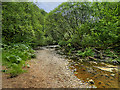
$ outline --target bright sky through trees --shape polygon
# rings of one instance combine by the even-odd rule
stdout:
[[[47,12],[49,12],[55,8],[63,2],[38,2],[36,3],[35,3],[38,7],[43,9]]]

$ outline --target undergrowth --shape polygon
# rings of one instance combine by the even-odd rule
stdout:
[[[77,50],[79,51],[75,54],[82,57],[83,58],[90,57],[90,59],[95,60],[103,59],[108,61],[109,62],[116,62],[118,64],[120,62],[120,58],[119,53],[114,50],[110,49],[102,50],[97,50],[94,48],[86,48],[83,50]],[[91,57],[92,57],[92,58],[91,59]]]
[[[25,65],[26,67],[25,61],[35,57],[34,50],[28,45],[18,43],[16,44],[7,45],[3,44],[2,47],[2,63],[5,67],[6,65],[6,70],[2,70],[2,72],[8,73],[12,76],[10,77],[16,76],[26,71],[23,69],[22,69]]]

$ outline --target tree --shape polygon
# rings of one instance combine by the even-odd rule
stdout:
[[[43,30],[44,22],[44,16],[46,13],[46,12],[38,8],[34,3],[28,2],[29,3],[25,2],[3,2],[2,7],[3,5],[3,9],[2,13],[3,17],[2,21],[3,23],[2,25],[3,43],[9,44],[7,43],[16,43],[20,42],[23,43],[27,43],[33,46],[36,45],[42,45],[44,40],[43,41],[44,34]]]

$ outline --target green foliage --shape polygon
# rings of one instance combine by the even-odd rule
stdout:
[[[107,49],[107,51],[106,49],[104,53],[107,55],[105,56],[107,56],[115,58],[118,58],[118,56],[116,52],[109,49]]]
[[[79,50],[77,54],[78,55],[84,57],[90,56],[94,56],[95,54],[95,53],[91,48],[87,48],[83,51]]]
[[[95,2],[94,3],[84,2],[74,2],[76,3],[68,2],[65,3],[63,3],[48,14],[45,19],[46,31],[47,36],[51,35],[54,41],[55,39],[59,44],[59,40],[61,45],[62,40],[67,42],[67,41],[71,40],[71,45],[83,47],[87,47],[96,46],[101,48],[105,48],[119,43],[119,39],[120,37],[118,33],[120,33],[119,26],[119,22],[118,9],[119,3],[115,2],[103,2],[99,3]]]
[[[75,50],[75,48],[74,48],[70,48],[68,53],[66,54],[71,55],[73,53],[71,52]]]
[[[9,62],[18,64],[22,59],[18,56],[13,55],[9,55],[11,56],[6,57],[7,61],[9,61]]]
[[[46,14],[46,12],[45,11],[38,8],[34,3],[30,2],[3,2],[2,5],[2,38],[3,43],[7,44],[12,43],[26,43],[32,46],[33,47],[37,46],[38,45],[43,45],[44,43],[44,17]]]
[[[10,76],[15,76],[19,74],[24,72],[25,71],[21,68],[24,66],[25,66],[25,61],[32,58],[33,57],[35,57],[34,51],[30,46],[23,44],[17,43],[19,44],[12,44],[9,46],[4,44],[3,46],[4,48],[3,47],[2,59],[3,65],[6,65],[8,69],[6,72],[6,73],[10,73],[12,75]]]
[[[62,46],[64,46],[68,43],[65,41],[61,41],[63,40],[59,41],[59,43],[58,44]]]
[[[8,69],[6,73],[8,73],[12,76],[10,77],[14,77],[22,73],[27,72],[21,68],[23,67],[23,66],[19,64],[13,63],[12,63],[9,69],[9,71]]]
[[[64,2],[52,11],[46,15],[45,20],[45,33],[48,38],[50,35],[53,40],[51,41],[55,41],[70,54],[71,51],[70,48],[75,48],[75,50],[79,50],[81,47],[82,49],[92,47],[101,49],[107,52],[106,50],[109,48],[113,49],[118,53],[120,53],[119,49],[120,45],[119,42],[120,44],[120,26],[119,19],[120,21],[119,10],[120,2],[78,2]],[[91,56],[93,56],[91,49],[85,49],[84,51],[80,51],[78,54],[84,57]],[[112,58],[113,54],[108,53],[107,56],[111,56]]]

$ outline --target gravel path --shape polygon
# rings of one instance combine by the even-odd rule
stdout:
[[[86,88],[90,87],[87,83],[83,83],[73,75],[69,69],[67,67],[68,63],[67,59],[65,59],[59,55],[55,53],[54,49],[48,49],[44,48],[46,49],[38,50],[36,52],[37,58],[35,59],[30,60],[28,63],[30,64],[30,68],[27,68],[28,72],[26,73],[24,73],[16,77],[12,78],[7,78],[7,74],[4,74],[3,72],[2,80],[3,78],[2,87],[5,88]]]

